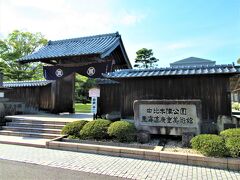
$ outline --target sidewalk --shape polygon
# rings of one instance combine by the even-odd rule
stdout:
[[[148,161],[119,157],[113,157],[109,156],[75,152],[55,150],[49,149],[29,147],[10,145],[0,144],[0,159],[7,160],[36,164],[59,168],[67,169],[71,170],[104,175],[126,178],[137,179],[197,179],[221,179],[236,180],[240,179],[240,172],[193,166],[190,166],[177,164],[160,162]]]
[[[46,142],[50,140],[48,139],[40,138],[28,137],[14,136],[0,135],[0,143],[6,144],[10,144],[21,145],[19,144],[23,145],[35,147],[40,147],[45,148],[46,146]],[[1,144],[0,145],[1,147]]]
[[[77,113],[71,114],[65,113],[67,114],[62,113],[61,115],[46,113],[44,114],[29,114],[17,115],[7,116],[4,118],[12,120],[13,119],[25,119],[41,121],[57,121],[62,122],[60,121],[66,122],[70,122],[78,120],[92,120],[93,118],[93,117],[92,113]]]

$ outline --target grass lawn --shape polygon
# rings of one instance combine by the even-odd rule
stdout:
[[[91,104],[85,104],[79,103],[75,103],[75,112],[86,113],[90,113],[91,111]]]

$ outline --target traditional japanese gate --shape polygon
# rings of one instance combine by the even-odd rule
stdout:
[[[73,112],[74,96],[75,73],[78,73],[88,77],[95,78],[101,78],[103,73],[111,72],[117,69],[125,69],[132,68],[125,50],[121,37],[118,33],[108,34],[93,36],[78,38],[54,41],[49,41],[48,44],[36,52],[19,59],[19,62],[22,63],[41,62],[45,64],[44,69],[43,67],[44,77],[48,80],[56,80],[52,83],[51,90],[51,99],[52,107],[51,111],[55,113],[64,112]]]

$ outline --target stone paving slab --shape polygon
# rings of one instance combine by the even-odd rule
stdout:
[[[219,179],[240,180],[240,172],[210,168],[201,167],[184,165],[171,163],[150,161],[127,158],[120,157],[116,157],[86,153],[75,152],[55,150],[49,149],[29,147],[10,145],[0,144],[0,159],[22,162],[61,168],[73,170],[90,173],[113,176],[117,177],[135,179],[190,179]]]
[[[26,145],[36,147],[44,147],[46,146],[46,142],[50,140],[48,139],[40,138],[28,137],[12,136],[0,135],[0,143],[9,144],[13,144]],[[2,146],[1,144],[0,146]]]

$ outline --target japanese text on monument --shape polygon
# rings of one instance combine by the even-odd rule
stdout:
[[[195,105],[177,104],[141,104],[139,108],[140,112],[140,124],[144,125],[157,126],[181,127],[195,127],[196,125],[196,120],[197,116],[196,111],[196,107]]]

